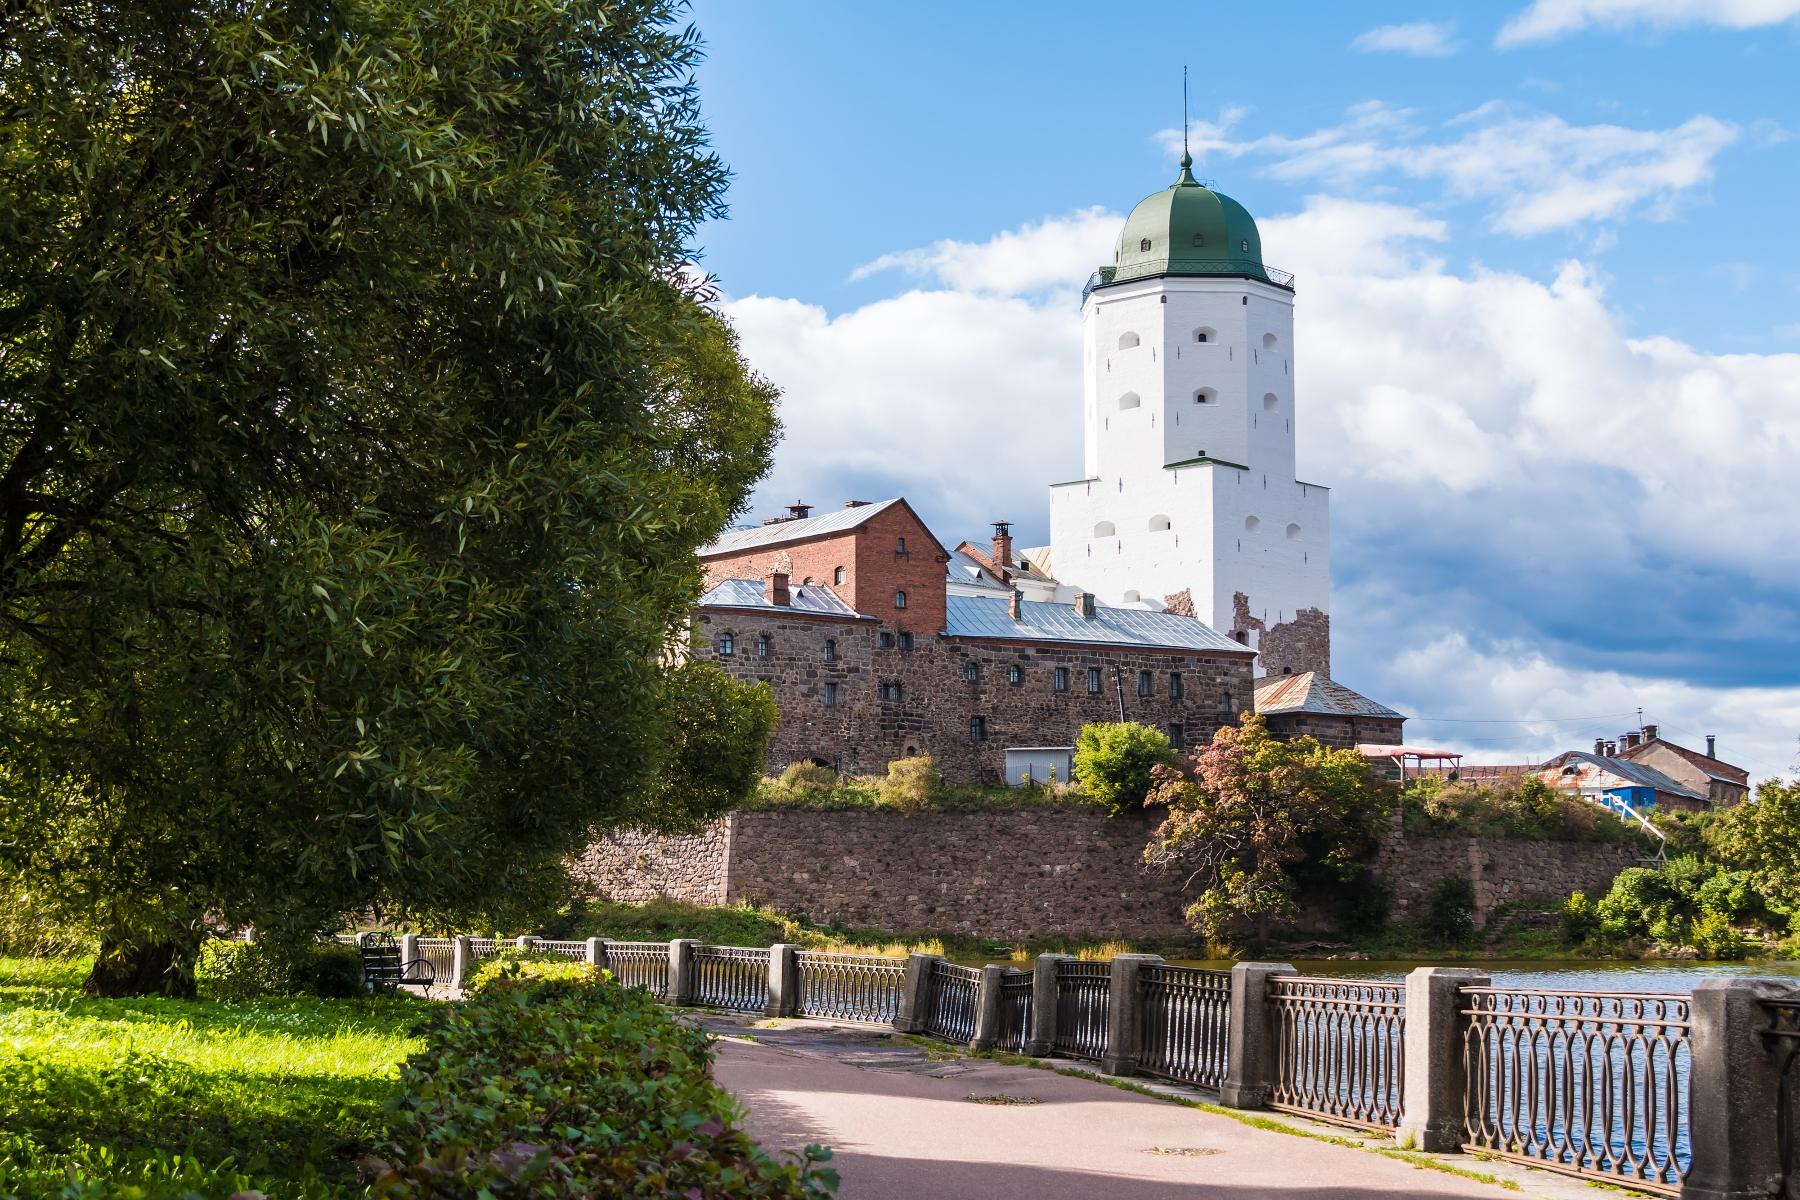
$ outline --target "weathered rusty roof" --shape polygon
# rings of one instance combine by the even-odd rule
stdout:
[[[1255,683],[1255,711],[1264,714],[1287,713],[1309,713],[1323,715],[1404,719],[1403,714],[1384,706],[1317,672],[1303,672],[1292,675],[1268,676]]]
[[[722,607],[794,612],[809,615],[822,615],[856,618],[862,617],[827,586],[815,584],[790,584],[790,605],[778,606],[766,598],[763,581],[755,579],[733,579],[724,579],[703,595],[698,603],[702,607]]]
[[[1573,768],[1576,775],[1599,773],[1611,775],[1627,786],[1641,786],[1703,802],[1706,797],[1654,768],[1620,758],[1595,755],[1585,751],[1570,751],[1556,756],[1546,763],[1540,774],[1546,783],[1557,786],[1565,768]]]

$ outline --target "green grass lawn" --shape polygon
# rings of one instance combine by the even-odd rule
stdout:
[[[248,1185],[284,1199],[356,1189],[355,1166],[381,1128],[381,1114],[402,1060],[420,1046],[410,1030],[426,1013],[425,1002],[405,997],[344,1000],[272,999],[230,1004],[159,999],[93,1000],[77,995],[87,964],[78,961],[0,959],[0,1197],[62,1195],[72,1166],[89,1176],[149,1184],[150,1195],[181,1194],[158,1183],[189,1178],[208,1196],[222,1179],[196,1171],[243,1175]]]

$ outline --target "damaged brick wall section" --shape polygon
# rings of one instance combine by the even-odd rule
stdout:
[[[1146,868],[1141,854],[1156,825],[1149,813],[1115,818],[1084,808],[1039,808],[1003,811],[933,811],[908,815],[863,811],[765,810],[733,813],[715,828],[694,836],[618,835],[595,844],[581,860],[576,877],[596,899],[641,900],[660,894],[707,903],[752,901],[809,920],[882,931],[957,932],[979,937],[1174,938],[1184,936],[1185,873]],[[1641,852],[1629,845],[1460,838],[1409,838],[1390,828],[1377,852],[1376,872],[1392,893],[1394,919],[1417,918],[1440,879],[1460,873],[1473,881],[1481,921],[1505,902],[1562,900],[1572,889],[1600,893]],[[1323,932],[1338,918],[1336,911],[1315,914]]]
[[[1258,676],[1297,674],[1312,671],[1330,678],[1330,639],[1328,614],[1316,608],[1302,609],[1289,621],[1269,625],[1251,612],[1249,596],[1238,591],[1233,597],[1233,618],[1231,636],[1251,632],[1258,633],[1255,644],[1259,652]]]
[[[1165,613],[1192,618],[1197,617],[1191,589],[1183,589],[1178,592],[1165,597]]]

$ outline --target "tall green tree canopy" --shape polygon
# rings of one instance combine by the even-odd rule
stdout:
[[[1301,876],[1308,873],[1323,879],[1351,877],[1372,847],[1392,798],[1356,751],[1328,749],[1308,735],[1285,742],[1272,736],[1261,716],[1245,713],[1239,725],[1219,728],[1210,744],[1191,757],[1191,777],[1161,766],[1146,803],[1169,809],[1144,854],[1149,864],[1184,870],[1201,895],[1187,910],[1188,921],[1215,943],[1229,944],[1247,929],[1262,941],[1272,922],[1293,915]]]
[[[441,909],[569,849],[591,825],[695,819],[652,785],[674,704],[666,671],[700,582],[692,551],[719,531],[766,467],[775,432],[772,390],[748,372],[686,263],[695,225],[720,211],[726,171],[706,146],[691,75],[699,43],[667,0],[22,0],[0,8],[0,830],[0,867],[105,931],[99,988],[182,987],[180,967],[206,918],[292,931],[384,897]]]

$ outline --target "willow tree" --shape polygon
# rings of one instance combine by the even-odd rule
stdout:
[[[482,897],[608,823],[692,823],[717,797],[682,808],[654,783],[672,710],[666,664],[700,585],[692,551],[719,531],[765,468],[775,431],[772,390],[748,372],[685,263],[696,224],[720,212],[726,172],[706,145],[691,75],[699,43],[666,0],[25,0],[0,7],[0,746],[0,870],[102,932],[93,991],[189,990],[192,952],[208,920],[293,932],[387,896],[437,908]]]

